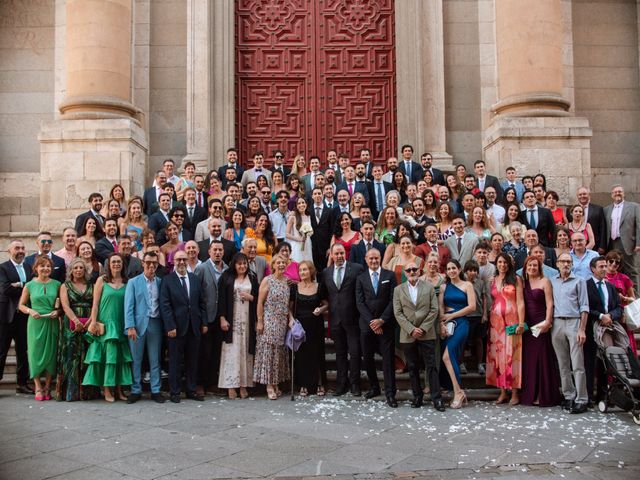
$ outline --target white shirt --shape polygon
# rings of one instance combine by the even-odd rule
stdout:
[[[501,206],[495,203],[494,204],[486,210],[489,212],[491,212],[496,222],[496,227],[498,228],[504,223],[505,213],[506,215],[505,209]]]
[[[479,190],[484,191],[485,188],[486,176],[482,177],[478,176],[478,186]]]
[[[614,204],[611,215],[611,239],[615,240],[620,237],[620,226],[623,209],[624,201],[618,204]]]
[[[276,238],[286,238],[286,229],[287,223],[290,213],[287,209],[284,215],[279,209],[275,209],[269,213],[269,217],[272,227],[273,232]]]
[[[159,290],[155,279],[155,275],[151,280],[145,275],[144,277],[149,297],[149,318],[160,318],[159,305]]]
[[[322,203],[320,204],[313,204],[312,209],[312,213],[316,218],[318,221],[321,217],[323,212],[324,204]]]
[[[373,274],[374,272],[377,273],[378,279],[378,288],[380,283],[381,277],[381,268],[377,268],[379,269],[375,270],[376,271],[369,269],[369,274],[372,282],[372,286],[374,283],[373,278]]]
[[[609,313],[608,312],[608,291],[607,289],[605,280],[598,280],[595,276],[592,276],[592,280],[595,282],[596,288],[599,292],[599,287],[598,282],[602,281],[602,290],[604,294],[604,305],[603,305],[605,312]],[[601,318],[602,313],[598,316]]]
[[[408,292],[413,303],[415,305],[417,304],[418,288],[418,283],[417,281],[414,287],[409,281],[407,281]]]

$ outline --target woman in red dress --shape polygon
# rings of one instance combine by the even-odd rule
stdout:
[[[360,233],[356,231],[352,230],[353,220],[349,213],[343,212],[339,217],[336,224],[336,231],[331,241],[330,248],[332,247],[334,243],[338,243],[344,246],[347,260],[349,260],[350,252],[351,247],[360,241]],[[331,255],[329,258],[329,266],[332,264]]]

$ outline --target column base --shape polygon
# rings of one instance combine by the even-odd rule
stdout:
[[[453,172],[454,170],[453,156],[446,152],[430,151],[433,161],[433,167],[437,168],[444,172]]]
[[[101,192],[106,200],[111,187],[117,183],[123,185],[127,198],[136,195],[143,195],[147,173],[148,141],[145,132],[134,119],[128,119],[108,119],[58,120],[43,124],[39,136],[41,151],[40,229],[58,233],[65,227],[74,225],[75,217],[88,209],[88,196],[93,192]]]
[[[184,171],[184,165],[188,162],[193,162],[196,166],[196,172],[204,174],[208,173],[209,165],[209,160],[207,155],[199,153],[188,153],[183,159],[179,168],[180,173]]]
[[[563,204],[574,198],[578,188],[583,185],[589,186],[591,181],[590,148],[590,140],[593,135],[587,118],[579,117],[495,117],[484,133],[483,144],[484,158],[490,173],[503,179],[505,170],[509,166],[514,166],[519,176],[543,173],[547,179],[547,189],[557,191]]]

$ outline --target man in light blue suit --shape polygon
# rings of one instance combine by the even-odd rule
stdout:
[[[146,347],[150,369],[151,398],[158,403],[164,403],[165,399],[160,391],[161,385],[160,352],[162,342],[163,328],[159,305],[160,285],[161,281],[156,275],[158,264],[158,258],[155,252],[146,252],[143,259],[143,273],[130,280],[127,284],[125,294],[125,333],[128,337],[133,361],[132,368],[133,382],[127,403],[132,404],[141,399],[141,384],[143,355]]]

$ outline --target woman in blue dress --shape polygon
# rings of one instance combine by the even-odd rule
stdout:
[[[451,408],[458,409],[467,401],[465,393],[461,387],[459,366],[463,353],[469,331],[469,326],[466,315],[473,313],[476,307],[476,301],[473,286],[470,282],[465,281],[461,266],[457,260],[450,260],[446,266],[446,283],[441,286],[439,298],[440,308],[441,334],[444,339],[442,343],[443,359],[454,393],[454,397],[451,403]],[[454,323],[453,333],[448,336],[447,329],[447,323]]]

